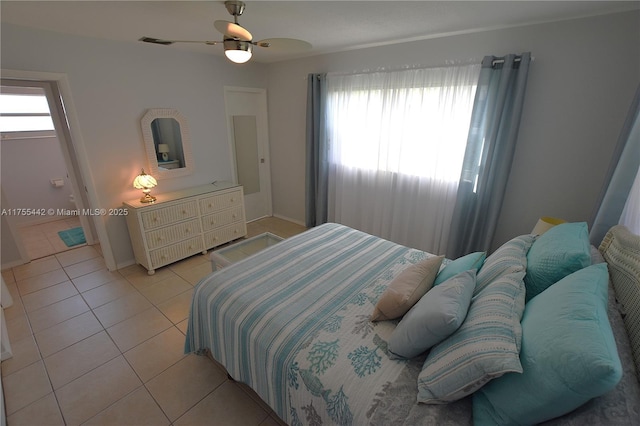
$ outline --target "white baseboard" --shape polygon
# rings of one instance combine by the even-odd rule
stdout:
[[[273,214],[274,217],[288,221],[302,226],[306,226],[304,222],[294,219],[287,217],[283,215],[277,214]]]
[[[117,262],[116,268],[117,270],[122,269],[129,266],[136,264],[136,263],[135,259],[131,259],[126,261],[118,263]]]
[[[258,221],[272,216],[268,215],[266,215],[255,219],[249,220],[248,219],[247,223],[250,223]]]

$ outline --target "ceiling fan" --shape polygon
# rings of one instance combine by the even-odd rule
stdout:
[[[286,38],[274,38],[257,41],[253,41],[253,37],[249,31],[238,24],[238,17],[243,14],[245,7],[245,2],[236,0],[224,1],[226,9],[234,18],[234,22],[219,20],[214,21],[214,28],[223,34],[223,40],[219,41],[176,40],[162,39],[147,37],[141,37],[138,41],[163,45],[170,45],[174,43],[203,43],[209,45],[214,45],[223,44],[226,57],[233,62],[238,63],[244,63],[250,60],[252,56],[253,46],[265,48],[269,48],[280,51],[303,51],[308,50],[312,47],[310,43],[302,40]]]

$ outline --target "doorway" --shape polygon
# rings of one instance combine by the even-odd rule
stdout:
[[[51,81],[8,79],[2,78],[1,83],[4,103],[3,108],[13,111],[3,115],[2,140],[2,171],[3,213],[6,217],[19,250],[22,263],[71,249],[83,244],[94,244],[95,229],[91,221],[78,213],[84,209],[86,196],[81,190],[84,186],[76,166],[77,162],[70,140],[65,112],[57,85]]]
[[[234,181],[242,185],[244,189],[246,218],[248,222],[272,215],[269,151],[266,90],[240,87],[225,87],[224,90],[230,148],[232,159]]]

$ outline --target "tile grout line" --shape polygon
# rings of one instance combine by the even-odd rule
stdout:
[[[30,312],[28,312],[24,309],[24,305],[22,299],[22,295],[18,290],[18,296],[20,297],[23,308],[28,321],[32,337],[35,343],[37,349],[40,356],[39,360],[29,365],[33,365],[37,362],[42,362],[43,367],[47,375],[47,379],[51,388],[51,392],[54,397],[60,413],[62,417],[66,424],[67,423],[64,417],[64,413],[60,404],[56,390],[52,381],[50,373],[44,358],[48,358],[72,346],[88,339],[103,331],[104,331],[107,336],[117,349],[120,354],[112,358],[84,373],[79,377],[61,386],[60,385],[60,389],[76,380],[84,375],[89,373],[111,361],[119,356],[121,356],[128,362],[122,351],[115,342],[104,326],[96,316],[93,310],[82,295],[82,294],[69,276],[64,266],[61,265],[60,261],[56,258],[57,261],[63,271],[78,293],[82,299],[89,309],[90,310],[67,319],[60,324],[76,317],[90,311],[96,320],[100,325],[102,329],[80,340],[45,357],[44,356],[41,349],[32,327],[31,323]],[[36,402],[40,401],[44,397],[32,402],[26,406],[15,412],[17,412],[23,409]],[[83,262],[81,260],[80,262],[70,263],[67,267]],[[42,307],[31,312],[36,312],[39,310],[51,305],[51,304]],[[71,297],[77,296],[75,295],[58,301],[58,302],[69,299]],[[101,286],[109,283],[108,282],[101,285]],[[12,373],[13,374],[22,369]],[[45,329],[40,331],[45,331]],[[48,327],[48,329],[52,327]],[[17,287],[17,280],[16,285]],[[133,368],[131,367],[134,372]]]
[[[123,351],[113,339],[111,335],[98,318],[98,320],[111,341],[117,349],[124,360],[134,373],[142,385],[133,390],[112,403],[85,421],[88,421],[97,416],[122,400],[133,393],[142,388],[148,393],[170,424],[173,424],[166,413],[153,394],[147,387],[147,383],[153,379],[166,371],[177,363],[181,361],[184,357],[172,364],[168,366],[156,374],[145,383],[129,360],[125,355],[125,353],[145,343],[172,328],[175,328],[182,335],[182,331],[163,313],[154,302],[153,302],[128,280],[126,276],[122,277],[132,286],[133,290],[131,293],[136,292],[151,304],[151,307],[136,315],[138,315],[151,309],[154,308],[165,318],[171,323],[171,326],[148,338],[123,352]],[[135,314],[133,317],[127,318],[112,325],[109,327],[112,327],[128,319],[135,317]],[[88,307],[91,311],[105,305],[110,302],[104,304],[94,308]],[[185,280],[181,277],[175,271],[171,271],[177,276]],[[83,298],[89,307],[89,304],[83,296]],[[100,287],[109,283],[106,283],[99,286]],[[59,407],[60,411],[62,412],[60,405]],[[157,283],[151,284],[156,286]],[[99,367],[95,367],[92,371]],[[113,301],[117,300],[120,298],[112,300]],[[187,410],[182,415],[186,414]],[[170,279],[171,277],[165,278]],[[160,280],[161,282],[165,280]],[[163,301],[159,303],[166,302]],[[166,300],[172,299],[170,298]]]
[[[225,383],[231,381],[227,378],[225,378],[219,385],[215,387],[203,397],[197,401],[172,422],[169,418],[169,420],[172,425],[179,421],[181,418],[188,414],[190,410],[191,410],[201,402],[208,397],[225,384]],[[149,392],[153,398],[153,394],[149,391]],[[198,356],[200,355],[196,355],[194,356]],[[218,368],[217,365],[216,368]]]

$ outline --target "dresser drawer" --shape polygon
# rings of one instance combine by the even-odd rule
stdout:
[[[199,236],[159,249],[150,251],[151,265],[154,269],[203,251],[205,249],[202,245],[202,239],[200,235]]]
[[[235,222],[237,223],[222,227],[210,232],[204,234],[205,246],[207,248],[214,247],[244,236],[246,233],[246,226],[244,222]]]
[[[198,217],[197,202],[194,200],[180,204],[152,210],[141,214],[142,223],[145,230],[148,230],[175,223],[184,220]]]
[[[228,225],[232,223],[237,221],[242,220],[242,207],[241,205],[220,212],[205,216],[202,219],[202,223],[203,231],[208,231],[216,228],[221,226]]]
[[[146,233],[147,244],[149,249],[155,249],[172,243],[199,235],[201,231],[200,223],[198,219],[194,219],[187,222],[183,222],[176,225],[170,226],[152,231]]]
[[[242,205],[242,198],[241,193],[239,190],[204,198],[200,200],[200,210],[203,215],[209,214],[221,210]]]

